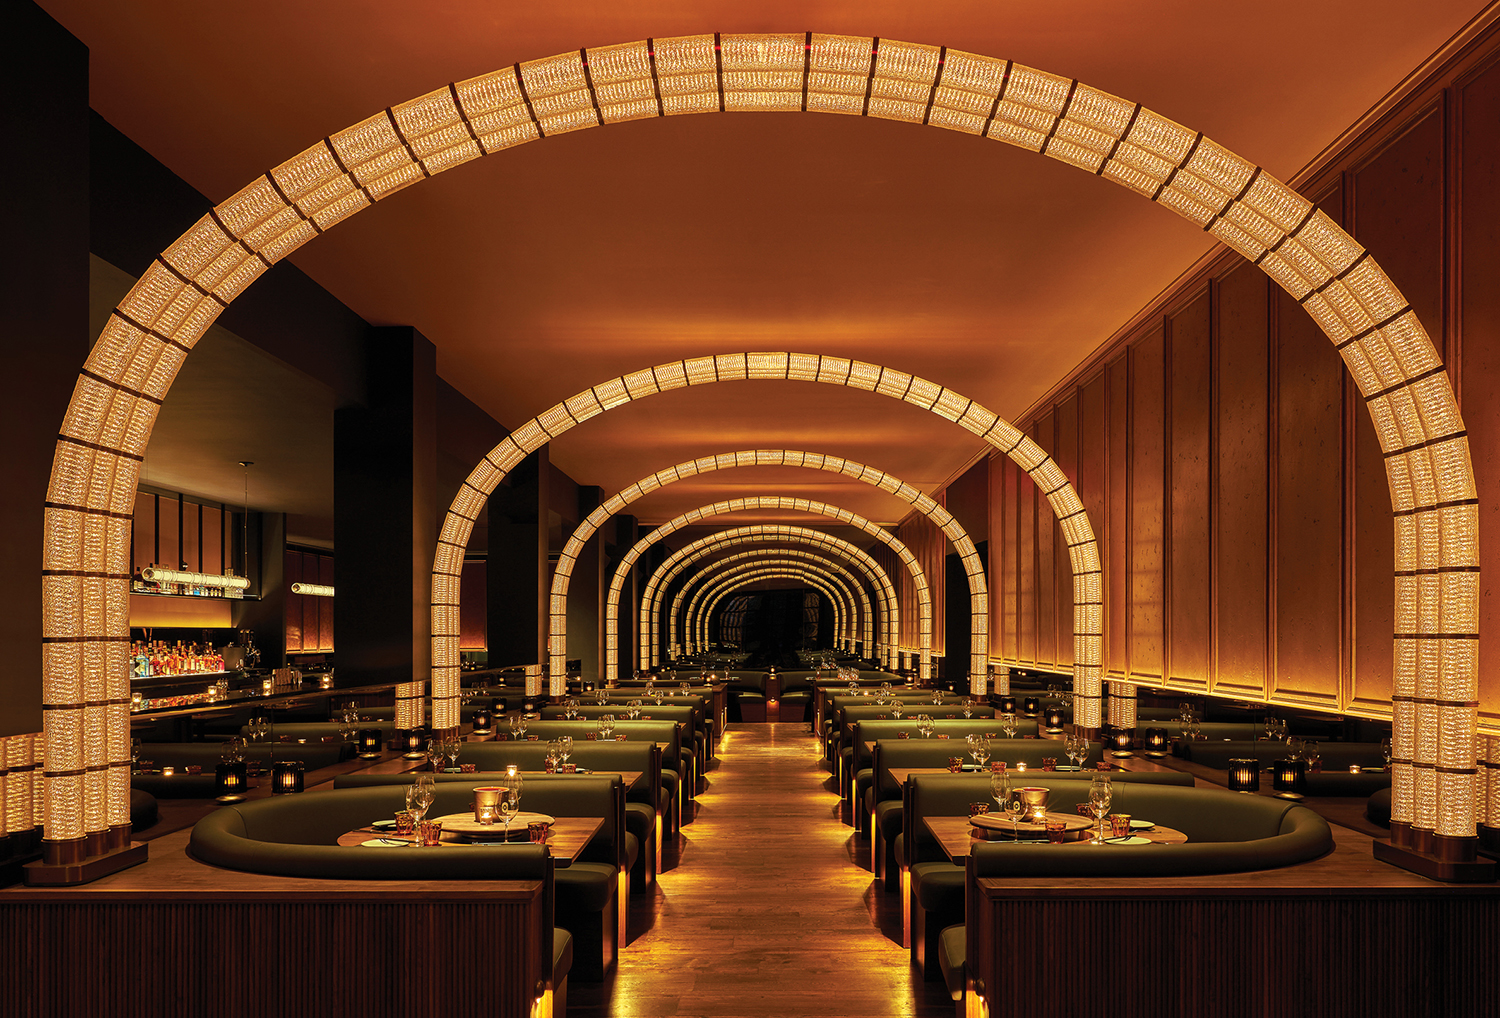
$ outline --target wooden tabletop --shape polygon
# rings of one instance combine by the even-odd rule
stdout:
[[[551,848],[556,867],[561,868],[568,866],[602,827],[605,819],[597,817],[558,817],[549,828],[546,843]],[[388,832],[381,832],[365,827],[340,835],[337,844],[344,847],[359,846],[365,842],[379,838],[402,841],[412,845],[416,840],[416,835],[399,835]],[[455,833],[444,831],[439,847],[484,847],[482,843],[472,842],[461,838]],[[525,826],[517,826],[513,832],[525,833]],[[513,838],[504,844],[519,844],[523,842]],[[496,826],[503,830],[503,821]],[[496,842],[491,848],[503,843]]]
[[[988,841],[1010,841],[1008,833],[1002,831],[986,832],[971,826],[968,817],[927,817],[923,819],[929,831],[942,847],[952,862],[961,863],[966,859],[974,843]],[[1183,832],[1160,826],[1148,831],[1141,831],[1136,835],[1158,844],[1179,844],[1189,840]],[[1080,839],[1063,843],[1055,847],[1059,849],[1092,843],[1091,831]]]

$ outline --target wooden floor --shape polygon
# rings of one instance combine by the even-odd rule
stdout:
[[[869,854],[838,817],[839,800],[828,773],[819,766],[816,741],[802,724],[729,725],[707,791],[699,795],[695,822],[685,827],[654,896],[638,896],[631,910],[630,944],[622,951],[617,972],[604,985],[570,981],[568,1018],[615,1016],[951,1016],[954,1008],[941,983],[925,983],[909,969],[908,952],[900,946],[900,899],[875,887],[869,871],[854,861]]]

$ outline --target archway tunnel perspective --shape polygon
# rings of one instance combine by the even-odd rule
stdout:
[[[1393,822],[1453,838],[1473,838],[1477,669],[1478,508],[1464,425],[1440,358],[1409,304],[1362,247],[1305,199],[1248,160],[1146,108],[1072,80],[1015,63],[934,46],[808,32],[782,35],[704,35],[621,44],[544,58],[445,86],[340,131],[258,178],[209,213],[160,256],[116,309],[90,353],[62,424],[45,508],[43,577],[44,835],[48,860],[65,861],[128,842],[128,532],[139,468],[158,410],[187,354],[226,306],[271,265],[343,219],[418,181],[468,161],[556,133],[653,116],[747,110],[834,112],[927,124],[1016,145],[1114,181],[1178,213],[1258,265],[1306,308],[1335,345],[1365,398],[1385,455],[1396,529],[1393,706]],[[434,722],[456,717],[457,571],[444,572],[446,544],[434,569]],[[623,386],[579,403],[589,416],[636,397]],[[515,451],[540,445],[549,433],[541,417],[519,428]],[[549,423],[563,430],[579,419],[561,403]],[[501,476],[514,465],[504,454],[487,469]],[[1081,678],[1097,692],[1097,657]]]

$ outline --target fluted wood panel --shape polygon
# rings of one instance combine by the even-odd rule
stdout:
[[[1053,563],[1056,645],[1055,660],[1060,670],[1072,666],[1074,659],[1072,635],[1073,576],[1068,551],[1060,526],[1054,521],[1051,527],[1053,547]],[[1056,445],[1053,453],[1055,461],[1076,489],[1079,484],[1078,453],[1078,419],[1079,397],[1075,394],[1061,401],[1056,408]],[[1080,493],[1080,499],[1088,508],[1089,500]],[[1102,521],[1102,516],[1090,518]]]
[[[1259,272],[1246,265],[1224,275],[1217,288],[1216,315],[1217,343],[1215,560],[1215,693],[1262,697],[1268,685],[1269,442],[1268,335],[1269,284]]]
[[[1017,479],[1019,467],[1006,457],[995,457],[991,459],[995,482],[992,489],[998,492],[999,505],[990,525],[1000,536],[991,560],[995,572],[991,587],[997,592],[995,625],[991,629],[992,647],[996,655],[1006,660],[1018,660],[1018,578]]]
[[[1472,899],[1459,896],[1221,896],[1200,890],[1182,897],[1102,899],[1024,897],[1007,888],[1006,896],[982,897],[977,910],[983,927],[969,935],[989,948],[976,967],[989,992],[991,1014],[1008,1014],[1007,1001],[1026,1001],[1025,1015],[1043,1018],[1096,1014],[1227,1015],[1239,1016],[1317,1015],[1321,1018],[1369,1018],[1380,1014],[1420,1018],[1492,1014],[1500,991],[1500,971],[1493,963],[1500,946],[1494,898]],[[1080,931],[1091,931],[1110,945],[1087,963],[1058,968],[1057,960],[1077,952]]]
[[[1500,427],[1500,369],[1500,319],[1500,249],[1500,130],[1500,66],[1497,62],[1459,89],[1462,184],[1460,213],[1457,217],[1461,247],[1461,296],[1459,308],[1464,336],[1488,337],[1486,341],[1466,343],[1458,352],[1463,413],[1477,418],[1470,426],[1471,453],[1481,507],[1479,521],[1482,568],[1492,571],[1500,567]],[[1481,718],[1500,725],[1500,653],[1481,653],[1479,660],[1479,697]],[[1500,596],[1487,584],[1480,599],[1480,633],[1500,634]]]
[[[1164,676],[1165,604],[1165,511],[1164,488],[1165,454],[1165,339],[1160,325],[1130,349],[1130,435],[1129,478],[1131,526],[1130,543],[1130,658],[1132,675],[1146,679],[1160,679]]]
[[[1037,491],[1034,483],[1024,473],[1018,472],[1018,510],[1017,514],[1018,534],[1017,548],[1018,562],[1017,618],[1018,634],[1018,657],[1022,662],[1035,664],[1037,643],[1036,624],[1036,545]]]
[[[524,948],[542,935],[540,902],[396,903],[328,901],[320,903],[248,902],[33,904],[9,906],[0,931],[0,971],[4,976],[6,1013],[38,1015],[108,1015],[112,1018],[158,1018],[163,1015],[211,1015],[220,1018],[256,1018],[263,1015],[454,1015],[526,1018],[537,979],[544,975],[538,958]],[[110,948],[87,952],[87,963],[80,969],[78,949],[82,943]]]
[[[1106,375],[1107,399],[1107,429],[1106,438],[1108,481],[1107,549],[1104,561],[1105,605],[1105,673],[1111,675],[1126,676],[1131,668],[1129,630],[1131,596],[1130,589],[1129,553],[1131,540],[1129,498],[1129,354],[1122,354],[1109,364]]]
[[[1279,292],[1276,296],[1276,440],[1275,667],[1273,692],[1286,701],[1327,708],[1337,707],[1342,668],[1343,518],[1342,464],[1344,427],[1343,374],[1338,355],[1329,344],[1317,344],[1317,326],[1294,300]],[[1338,194],[1321,203],[1325,211],[1340,212]]]
[[[1035,596],[1036,600],[1037,664],[1057,666],[1058,614],[1054,560],[1056,521],[1039,492],[1035,532],[1037,566]],[[1044,449],[1051,451],[1057,449],[1055,415],[1050,413],[1040,417],[1032,430],[1033,439]],[[1071,636],[1071,612],[1068,612],[1068,629]]]
[[[1212,391],[1210,297],[1206,290],[1169,321],[1169,472],[1168,495],[1170,545],[1168,553],[1168,673],[1179,688],[1208,689],[1210,673],[1211,567],[1211,401],[1203,396]]]

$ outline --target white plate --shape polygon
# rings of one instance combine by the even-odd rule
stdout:
[[[1154,822],[1138,819],[1131,819],[1130,824],[1131,830],[1149,830],[1156,826]]]
[[[498,820],[493,824],[481,824],[475,821],[472,812],[450,814],[436,818],[441,821],[445,833],[452,832],[472,836],[482,836],[500,839],[506,830],[504,820]],[[550,825],[556,822],[555,818],[547,814],[521,811],[517,813],[510,825],[512,834],[518,829],[523,832],[529,823],[541,822]]]
[[[1152,844],[1151,839],[1137,836],[1132,836],[1124,838],[1106,838],[1104,843],[1112,845],[1135,845]]]
[[[382,848],[403,847],[408,847],[413,843],[406,840],[382,838],[375,838],[360,843],[360,847],[378,847]]]

